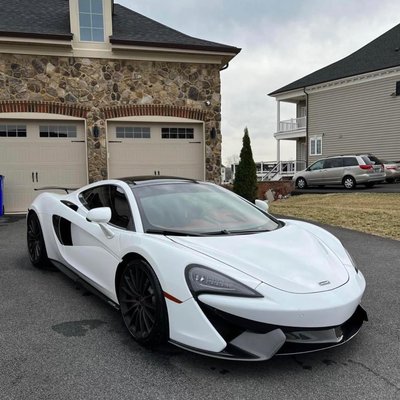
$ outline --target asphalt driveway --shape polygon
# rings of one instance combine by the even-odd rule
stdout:
[[[132,340],[123,325],[119,313],[96,297],[76,286],[60,272],[38,270],[31,266],[25,248],[25,220],[20,218],[0,218],[0,399],[9,399],[199,399],[381,399],[400,399],[400,242],[337,228],[327,228],[339,237],[354,256],[367,280],[367,290],[363,302],[370,319],[356,338],[342,347],[308,355],[279,357],[260,363],[241,363],[212,359],[189,353],[168,345],[155,353],[143,349]]]
[[[339,193],[352,193],[356,192],[375,193],[400,193],[400,182],[392,184],[386,183],[378,184],[371,188],[367,188],[362,185],[357,186],[354,190],[350,191],[346,189],[341,185],[325,186],[321,188],[319,187],[311,187],[304,189],[295,189],[292,193],[292,195],[311,194],[316,194]]]

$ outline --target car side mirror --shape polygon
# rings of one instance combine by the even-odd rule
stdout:
[[[256,207],[265,212],[268,213],[269,209],[269,206],[267,201],[264,201],[257,199],[256,198],[255,203]]]
[[[107,224],[111,219],[112,213],[111,214],[111,209],[108,207],[100,207],[98,208],[94,208],[89,211],[86,217],[86,219],[90,222],[97,223],[100,227],[108,239],[110,239],[114,237],[114,233],[110,230]]]

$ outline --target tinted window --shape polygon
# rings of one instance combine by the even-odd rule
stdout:
[[[103,207],[109,207],[109,186],[104,185],[91,189],[85,191],[80,194],[80,199],[82,203],[86,208],[90,210],[94,208]]]
[[[122,189],[116,186],[110,185],[102,185],[85,191],[80,194],[80,199],[83,204],[88,210],[99,207],[110,207],[112,214],[110,223],[118,227],[126,229],[134,229],[133,219],[131,213],[129,203]]]
[[[322,169],[324,164],[324,160],[320,160],[316,162],[309,167],[309,170],[312,171]]]
[[[376,157],[372,155],[367,155],[369,156],[362,156],[362,158],[366,163],[367,164],[382,164],[382,162]],[[368,161],[369,159],[369,163]]]
[[[357,157],[347,157],[343,159],[343,166],[347,167],[354,166],[358,166],[358,162],[356,158]]]
[[[331,159],[326,159],[324,162],[324,168],[336,168],[341,167],[343,166],[343,162],[342,158],[329,158]]]

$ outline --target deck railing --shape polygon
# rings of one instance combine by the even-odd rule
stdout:
[[[288,120],[280,121],[279,126],[279,132],[286,132],[293,131],[306,128],[306,116],[298,118],[293,118]]]

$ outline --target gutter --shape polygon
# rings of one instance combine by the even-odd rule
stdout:
[[[307,92],[305,87],[304,86],[303,90],[306,96],[306,120],[306,155],[305,159],[306,163],[306,168],[308,167],[309,157],[309,93]]]

